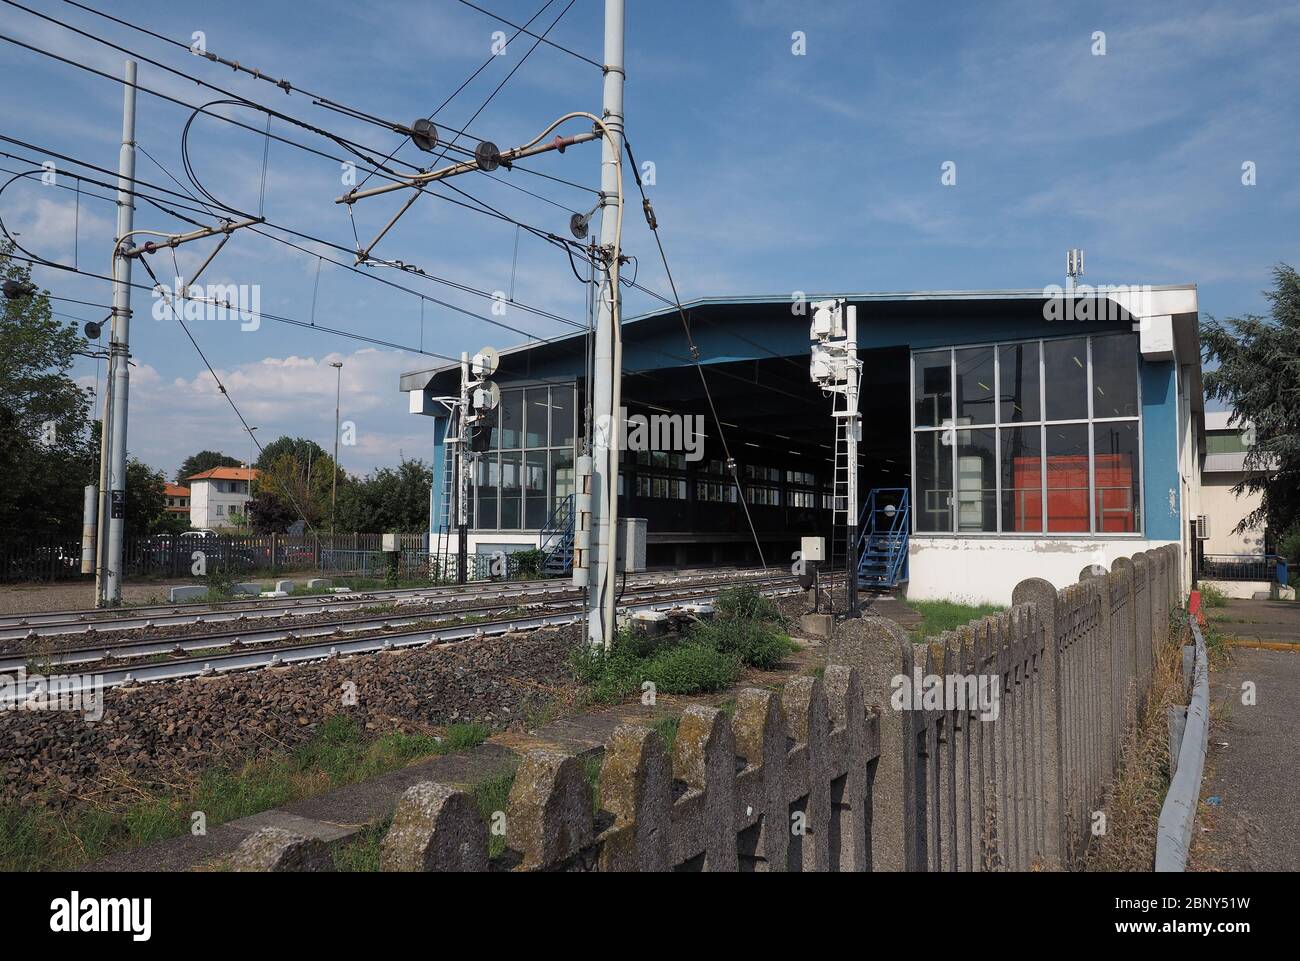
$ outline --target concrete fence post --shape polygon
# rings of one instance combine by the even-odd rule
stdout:
[[[1116,685],[1114,653],[1115,643],[1111,603],[1111,577],[1102,567],[1084,569],[1079,581],[1095,594],[1094,601],[1097,605],[1099,634],[1096,647],[1092,654],[1093,663],[1097,672],[1098,698],[1101,714],[1098,729],[1101,737],[1100,754],[1101,769],[1106,775],[1107,783],[1115,768],[1118,756],[1118,742],[1115,736],[1115,706],[1114,693]]]
[[[604,871],[664,872],[670,868],[669,850],[672,798],[672,766],[662,737],[650,728],[621,724],[606,747],[600,778],[600,807],[615,816],[615,823],[605,837],[600,853],[599,870]]]
[[[878,718],[879,754],[872,798],[871,863],[874,871],[902,871],[905,867],[905,846],[910,839],[905,836],[904,798],[904,756],[906,751],[915,751],[915,744],[904,742],[904,728],[908,721],[908,712],[897,712],[892,708],[893,679],[903,672],[904,652],[911,652],[908,637],[899,625],[887,618],[868,618],[847,619],[835,625],[828,642],[828,663],[856,668],[861,679],[865,706]]]
[[[1043,799],[1045,830],[1044,846],[1040,853],[1044,867],[1049,870],[1061,870],[1065,864],[1066,826],[1064,807],[1061,732],[1061,697],[1056,633],[1058,596],[1054,585],[1041,578],[1031,578],[1022,581],[1013,589],[1012,605],[1033,604],[1036,610],[1042,639],[1039,669],[1042,679],[1040,708],[1043,737]]]

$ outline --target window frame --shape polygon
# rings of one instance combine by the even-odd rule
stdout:
[[[912,348],[909,358],[909,405],[912,517],[912,536],[927,538],[1112,539],[1146,539],[1145,457],[1141,351],[1135,353],[1135,416],[1096,417],[1093,370],[1093,345],[1096,338],[1133,335],[1125,330],[1099,333],[1074,333],[1053,337],[1034,337]],[[1138,502],[1134,506],[1138,516],[1132,532],[1107,532],[1098,528],[1096,472],[1096,425],[1110,423],[1137,423]],[[1085,425],[1088,437],[1087,483],[1089,530],[1085,532],[1051,531],[1048,508],[1047,431],[1050,426]],[[1037,428],[1040,442],[1040,487],[1042,531],[1003,531],[1003,490],[1001,480],[1003,431],[1016,428]],[[995,438],[996,531],[961,531],[957,500],[960,464],[955,437],[963,430],[993,429]],[[953,503],[948,531],[918,530],[917,439],[920,434],[954,432],[951,487]],[[1047,342],[1084,338],[1087,357],[1086,385],[1087,409],[1085,418],[1047,419],[1047,390],[1044,346]],[[1032,343],[1038,345],[1038,420],[1003,422],[1001,395],[1001,348]],[[986,348],[993,352],[995,387],[992,422],[985,423],[957,423],[957,350]],[[918,426],[916,414],[917,354],[933,354],[944,349],[949,352],[950,388],[953,399],[948,426]]]

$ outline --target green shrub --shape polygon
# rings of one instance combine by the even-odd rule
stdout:
[[[1212,584],[1201,583],[1198,588],[1200,592],[1203,607],[1207,609],[1228,607],[1228,597],[1220,588]]]
[[[768,623],[740,618],[703,622],[692,627],[691,638],[696,642],[708,645],[719,651],[737,655],[744,664],[764,670],[774,667],[798,648],[788,637],[774,630]]]
[[[781,621],[781,615],[774,602],[752,586],[740,586],[725,590],[719,594],[715,607],[717,616],[722,619],[749,619],[773,621]]]
[[[663,649],[646,661],[643,681],[653,682],[658,693],[675,694],[687,694],[722,690],[736,681],[741,674],[742,664],[738,655],[720,651],[710,645],[689,642]]]

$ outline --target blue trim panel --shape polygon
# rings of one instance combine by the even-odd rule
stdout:
[[[1140,366],[1142,397],[1143,462],[1145,498],[1145,534],[1152,540],[1179,540],[1182,527],[1178,448],[1178,401],[1174,361],[1141,361]]]

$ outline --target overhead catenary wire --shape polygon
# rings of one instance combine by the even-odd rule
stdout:
[[[260,454],[265,450],[228,390],[190,330],[175,302],[170,295],[166,295],[178,323],[214,380],[220,392],[232,409]],[[289,500],[306,527],[315,534],[315,529],[298,503],[291,490],[285,488],[283,492]],[[141,265],[154,281],[156,289],[166,289],[157,278],[145,257],[139,258]],[[331,468],[337,472],[339,466],[335,462]],[[249,468],[250,480],[252,475],[252,464]]]
[[[409,136],[409,129],[406,125],[376,116],[290,82],[286,79],[278,79],[257,68],[249,67],[237,61],[224,58],[209,51],[196,52],[192,46],[132,22],[72,0],[63,0],[67,4],[174,46],[185,51],[273,85],[287,94],[296,92],[308,97],[317,105],[349,117]],[[576,189],[598,194],[594,188],[515,164],[512,168]],[[489,178],[508,187],[566,209],[564,205],[484,172]],[[496,58],[492,56],[444,102],[443,107]],[[465,129],[458,129],[444,123],[442,129],[476,140],[485,139]],[[187,73],[166,67],[201,85],[205,82]],[[250,99],[240,97],[246,102],[263,110],[264,106]],[[456,151],[472,155],[474,150],[455,146]],[[397,162],[418,170],[418,166],[402,161]],[[395,150],[386,159],[385,164],[395,158]],[[546,9],[545,5],[529,22]]]
[[[696,369],[726,457],[726,465],[732,474],[739,501],[741,505],[763,568],[767,569],[765,558],[748,506],[745,489],[740,481],[737,463],[731,452],[700,358],[700,352],[694,340],[689,322],[679,296],[659,233],[659,226],[648,196],[645,191],[629,140],[624,136],[623,142],[643,204],[646,221],[654,238],[672,293],[674,303],[681,319],[691,359]]]

